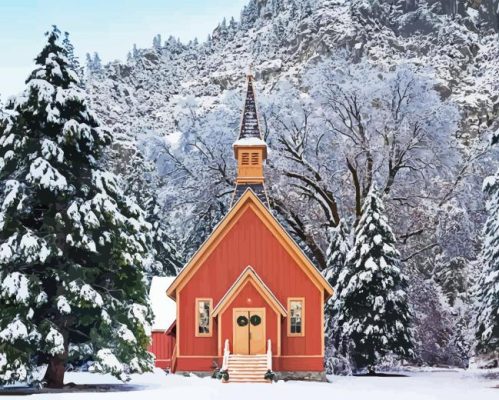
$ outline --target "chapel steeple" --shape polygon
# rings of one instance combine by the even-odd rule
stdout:
[[[264,185],[264,175],[263,164],[267,157],[267,146],[260,133],[254,86],[254,78],[251,71],[247,75],[247,85],[246,96],[238,139],[234,142],[233,146],[235,157],[238,163],[236,185],[233,203],[250,187],[268,208],[268,201]]]

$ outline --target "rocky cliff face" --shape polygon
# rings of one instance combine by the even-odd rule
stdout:
[[[171,172],[189,152],[194,159],[201,151],[198,144],[193,145],[193,137],[205,144],[216,141],[230,149],[231,140],[236,137],[239,120],[244,76],[250,65],[255,72],[260,107],[273,111],[267,100],[275,96],[281,81],[291,82],[304,97],[318,88],[304,78],[308,72],[324,62],[342,60],[351,66],[374,65],[382,71],[392,71],[403,65],[408,65],[432,76],[434,86],[443,101],[456,105],[459,110],[458,128],[453,135],[459,139],[462,154],[466,156],[472,143],[484,139],[495,126],[499,110],[499,42],[497,32],[497,15],[489,12],[497,6],[497,0],[473,1],[427,0],[251,0],[242,11],[240,21],[221,22],[201,45],[196,41],[184,44],[171,37],[163,43],[158,36],[150,49],[134,49],[126,63],[111,63],[102,68],[89,70],[87,86],[99,115],[113,130],[117,139],[125,148],[139,144],[143,155],[155,161],[161,179],[171,183]],[[233,177],[229,150],[220,157],[226,163],[213,169],[223,171],[221,178],[205,177],[216,182],[203,202],[222,201],[221,212],[226,207]],[[264,109],[261,116],[266,135],[273,133]],[[162,191],[171,194],[176,188],[170,187]],[[164,199],[167,209],[172,201]],[[228,185],[219,187],[219,181]],[[267,171],[271,178],[274,171]],[[219,153],[210,151],[211,156]]]
[[[151,49],[134,49],[127,61],[90,69],[86,84],[97,112],[115,134],[118,152],[133,154],[135,146],[157,166],[153,190],[160,200],[159,220],[168,221],[180,255],[188,259],[226,211],[234,188],[234,164],[231,148],[239,127],[244,78],[250,64],[255,75],[262,130],[270,146],[266,177],[274,212],[320,269],[325,267],[329,228],[343,218],[352,226],[363,198],[373,182],[384,188],[386,203],[410,279],[410,298],[415,311],[419,361],[466,366],[470,347],[470,297],[484,208],[480,181],[494,170],[498,158],[487,150],[487,136],[499,127],[499,39],[498,0],[251,0],[242,11],[240,21],[222,21],[205,42],[181,43],[172,37],[163,42],[157,36]],[[129,172],[118,162],[115,167],[125,178],[142,176],[142,171]],[[406,118],[400,119],[394,103],[397,99],[405,104]],[[353,136],[368,132],[360,145]],[[401,86],[410,89],[410,95],[397,91]],[[362,112],[352,110],[360,100]],[[416,114],[426,122],[419,124]]]
[[[171,37],[160,46],[139,50],[125,63],[108,64],[102,71],[94,71],[89,78],[88,85],[102,114],[109,123],[121,125],[119,129],[131,134],[153,130],[166,135],[176,130],[173,105],[178,96],[204,97],[207,103],[215,103],[225,90],[239,87],[248,67],[252,64],[263,91],[269,91],[277,80],[283,77],[298,80],[302,72],[321,60],[346,52],[353,63],[367,60],[388,65],[411,63],[433,67],[440,79],[439,90],[442,96],[455,98],[463,107],[468,132],[477,131],[483,119],[492,119],[497,113],[497,83],[495,79],[498,52],[497,37],[492,28],[497,26],[497,15],[490,15],[497,1],[477,1],[470,3],[451,1],[286,0],[253,0],[242,12],[240,22],[221,23],[206,42],[182,44]]]

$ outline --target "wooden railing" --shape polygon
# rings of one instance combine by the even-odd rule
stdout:
[[[225,341],[223,359],[221,371],[222,370],[224,371],[228,369],[228,364],[230,352],[229,344],[229,340],[227,338]]]
[[[177,350],[177,344],[175,344],[172,355],[171,360],[171,364],[170,369],[172,373],[175,373],[176,369],[177,353],[176,348]]]
[[[272,356],[271,341],[272,340],[268,339],[267,344],[267,370],[272,371]]]

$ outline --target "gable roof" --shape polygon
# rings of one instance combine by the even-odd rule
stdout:
[[[154,314],[154,318],[152,326],[152,331],[166,331],[176,319],[176,305],[174,301],[166,295],[167,290],[170,285],[174,281],[175,277],[160,277],[156,276],[152,278],[149,294],[152,310]]]
[[[283,316],[287,316],[287,309],[281,304],[277,298],[258,275],[251,266],[248,266],[236,280],[231,287],[219,302],[213,309],[212,316],[214,317],[223,311],[230,303],[230,301],[238,295],[244,287],[246,283],[250,282],[268,302],[275,311]]]
[[[317,269],[311,261],[252,190],[248,188],[231,209],[215,228],[211,235],[210,235],[180,272],[167,291],[167,295],[173,299],[175,299],[177,289],[181,289],[189,280],[192,275],[202,263],[212,252],[248,208],[251,208],[279,242],[295,260],[318,288],[324,291],[327,298],[331,296],[334,290],[328,282]]]

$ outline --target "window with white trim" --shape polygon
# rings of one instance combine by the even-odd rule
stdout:
[[[212,319],[211,315],[212,311],[212,299],[196,299],[196,336],[211,336],[212,332]]]
[[[304,336],[304,318],[305,314],[304,299],[302,298],[289,298],[288,301],[288,336]]]

